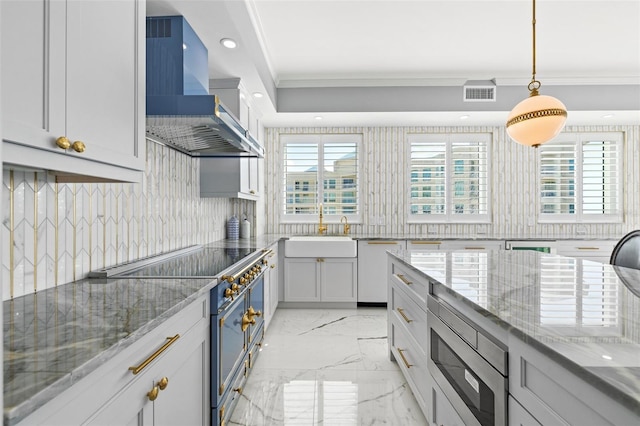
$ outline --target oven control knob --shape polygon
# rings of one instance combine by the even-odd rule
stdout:
[[[257,273],[258,271],[257,267],[255,266],[254,267],[253,266],[251,270],[253,273]]]
[[[258,273],[259,272],[263,269],[262,268],[261,266],[257,266]]]
[[[234,293],[231,288],[226,288],[224,292],[224,297],[227,298],[233,298]]]
[[[268,264],[268,260],[266,259],[262,259],[262,263],[263,265],[267,265]]]
[[[245,278],[246,282],[250,282],[252,277],[251,277],[250,273],[246,273],[243,278]]]
[[[239,286],[237,285],[239,284],[234,283],[231,285],[231,289],[234,293],[238,293]]]
[[[246,285],[247,281],[247,280],[244,276],[239,279],[240,286],[241,285]]]

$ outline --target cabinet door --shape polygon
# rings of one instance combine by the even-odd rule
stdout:
[[[432,417],[431,419],[432,423],[438,426],[465,426],[464,422],[457,413],[452,405],[437,384],[434,383],[432,387]]]
[[[139,76],[144,76],[144,51],[141,47],[143,36],[143,22],[140,16],[146,14],[143,2],[128,0],[124,1],[67,1],[67,67],[66,76],[67,98],[67,137],[72,140],[82,140],[86,146],[86,151],[81,154],[69,149],[68,154],[140,170],[144,169],[144,132],[140,106],[144,104],[144,100],[139,97],[139,93],[144,93]]]
[[[274,251],[267,257],[268,263],[265,267],[268,268],[264,275],[264,313],[265,329],[267,328],[276,310],[278,302],[278,280],[277,259],[278,259],[277,244],[269,248]]]
[[[206,340],[201,339],[200,345],[189,346],[181,358],[179,366],[171,373],[168,386],[160,393],[158,399],[153,403],[154,426],[194,425],[205,425],[209,408],[208,399],[208,393],[206,380],[207,374],[202,374],[208,370],[206,365],[208,361]],[[204,330],[201,337],[207,334]]]
[[[368,241],[362,240],[358,242],[358,294],[357,298],[358,302],[373,303],[386,303],[388,290],[387,281],[387,250],[392,251],[399,251],[405,248],[405,241]]]
[[[285,291],[284,300],[287,302],[313,302],[320,301],[320,266],[321,262],[315,258],[285,258]]]
[[[509,394],[508,401],[508,422],[509,426],[541,426],[539,422],[527,411]]]
[[[320,282],[321,292],[321,300],[324,302],[353,302],[357,301],[357,258],[322,258],[319,262],[321,266]]]
[[[58,30],[66,27],[65,3],[60,1],[39,1],[7,0],[0,3],[2,9],[1,28],[2,33],[1,58],[3,139],[12,143],[25,144],[41,149],[56,150],[55,139],[65,134],[65,87],[64,83],[66,46],[64,31]],[[5,161],[28,160],[16,158],[5,157]],[[47,31],[54,28],[58,31]]]

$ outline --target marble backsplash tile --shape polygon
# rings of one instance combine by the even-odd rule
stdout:
[[[235,199],[211,198],[200,198],[199,179],[199,160],[147,140],[146,170],[142,182],[137,184],[115,183],[58,184],[52,176],[44,172],[3,169],[2,191],[3,203],[1,230],[3,299],[8,299],[84,278],[90,271],[197,244],[201,244],[225,238],[226,219],[232,215],[247,214],[250,220],[255,224],[255,202]]]
[[[444,238],[618,238],[630,230],[640,228],[640,125],[613,125],[609,126],[567,126],[565,132],[623,132],[625,136],[624,151],[624,222],[619,224],[549,224],[537,223],[537,196],[538,192],[537,151],[510,141],[504,127],[473,126],[445,127],[331,127],[305,128],[270,128],[265,131],[265,167],[266,233],[283,233],[300,234],[315,233],[317,224],[285,224],[280,221],[283,184],[280,138],[281,134],[311,134],[356,133],[363,135],[360,189],[362,216],[361,222],[352,224],[351,233],[355,235],[375,233]],[[490,133],[492,137],[491,159],[492,219],[490,224],[436,224],[408,223],[405,178],[408,169],[407,146],[407,135],[411,133],[454,133],[458,132]],[[329,233],[340,233],[340,224],[329,224]]]

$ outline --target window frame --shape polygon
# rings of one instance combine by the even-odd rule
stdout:
[[[492,184],[491,155],[494,136],[493,132],[467,132],[465,133],[409,133],[406,138],[408,171],[405,175],[405,193],[406,217],[407,223],[475,223],[488,224],[492,223]],[[446,160],[446,164],[438,166],[441,170],[444,166],[445,178],[445,214],[416,214],[412,212],[411,194],[412,158],[412,143],[446,143],[446,154],[450,155],[452,144],[463,142],[484,142],[486,146],[486,213],[480,214],[455,214],[455,203],[450,200],[454,197],[456,176],[459,176],[456,159],[450,158]],[[480,188],[476,187],[475,191],[479,192]],[[437,185],[430,183],[432,187]]]
[[[576,198],[572,208],[575,213],[543,213],[543,206],[548,204],[543,202],[542,191],[550,192],[550,190],[545,190],[542,177],[542,150],[537,157],[537,183],[536,202],[537,222],[541,224],[558,223],[574,223],[578,224],[599,223],[624,223],[624,185],[625,173],[624,168],[624,132],[563,132],[552,141],[544,145],[540,149],[544,150],[544,147],[559,144],[572,143],[576,145],[591,141],[609,141],[617,145],[618,156],[615,167],[615,173],[617,173],[618,185],[616,192],[616,196],[619,201],[617,213],[609,214],[584,214],[582,210],[583,205],[582,194],[584,182],[583,178],[584,169],[577,166],[584,164],[583,157],[584,153],[583,149],[573,150],[576,154],[569,169],[576,173],[570,190]]]
[[[323,146],[327,144],[342,143],[355,143],[357,155],[356,176],[357,182],[351,192],[355,192],[357,203],[357,213],[336,214],[328,213],[326,206],[323,206],[323,223],[340,223],[340,219],[345,215],[349,223],[355,224],[362,223],[363,200],[362,195],[363,178],[362,173],[362,142],[363,134],[342,133],[320,134],[297,134],[289,133],[280,135],[280,160],[283,166],[279,171],[279,195],[278,199],[280,223],[286,224],[305,223],[319,223],[319,213],[309,214],[286,214],[286,188],[282,184],[286,182],[285,147],[288,143],[301,144],[318,144],[318,172],[317,199],[316,206],[321,203],[325,203],[324,199],[327,194],[335,196],[337,191],[328,184],[329,188],[324,187],[324,176],[320,176],[320,172],[324,158]],[[334,186],[338,186],[338,179],[331,178],[335,181]]]

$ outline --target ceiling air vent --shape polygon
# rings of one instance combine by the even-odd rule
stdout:
[[[494,80],[468,80],[463,87],[463,102],[496,102],[496,85]]]

